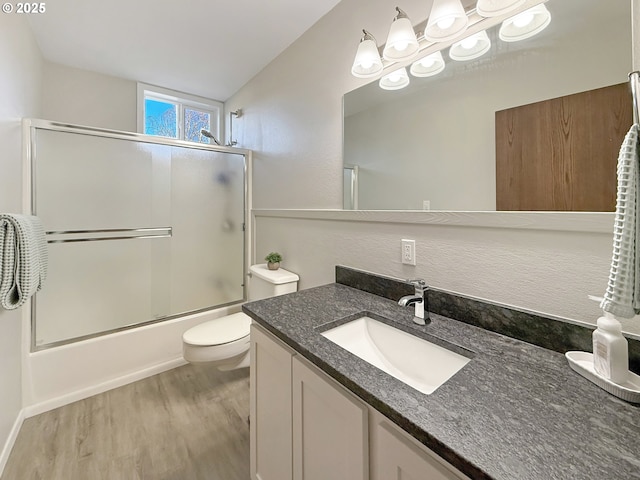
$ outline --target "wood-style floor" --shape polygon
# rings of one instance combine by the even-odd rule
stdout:
[[[89,398],[25,420],[0,480],[249,480],[249,381],[248,368],[223,373],[210,366],[190,364]]]

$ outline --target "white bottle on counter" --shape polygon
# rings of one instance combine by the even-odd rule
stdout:
[[[605,312],[604,316],[597,319],[597,328],[593,333],[593,348],[594,370],[601,376],[617,384],[622,384],[628,379],[628,343],[621,331],[621,324],[612,314]]]

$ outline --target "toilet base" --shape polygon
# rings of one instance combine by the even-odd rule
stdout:
[[[208,364],[224,371],[248,367],[250,362],[250,354],[249,350],[250,344],[249,334],[246,337],[235,342],[223,345],[219,345],[207,347],[195,346],[183,343],[183,357],[188,363]]]
[[[250,355],[248,351],[243,355],[241,355],[237,358],[231,359],[227,362],[219,363],[221,362],[209,362],[219,370],[222,371],[228,371],[243,368],[248,368],[250,365]]]
[[[212,365],[221,370],[231,370],[249,366],[250,334],[250,327],[251,319],[245,314],[241,312],[204,322],[189,329],[183,333],[183,358],[189,363],[204,363]]]

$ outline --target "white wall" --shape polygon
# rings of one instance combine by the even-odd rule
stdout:
[[[351,0],[343,0],[326,16],[302,36],[235,95],[224,104],[227,111],[242,107],[243,117],[234,122],[234,134],[240,147],[252,149],[255,153],[253,199],[254,205],[263,208],[342,208],[342,96],[344,92],[358,86],[358,81],[350,75],[352,56],[359,41],[361,25],[368,24],[366,12],[360,17]],[[371,4],[371,10],[378,9],[385,4],[388,11],[384,23],[393,16],[395,9],[383,0],[377,0],[370,2],[362,1],[362,7]]]
[[[21,117],[39,116],[42,57],[24,16],[1,14],[0,19],[0,213],[22,213],[22,170]],[[21,385],[21,309],[9,311],[0,309],[0,473],[3,468],[6,456],[19,427],[22,404]]]
[[[590,313],[596,306],[586,298],[587,294],[600,295],[604,292],[610,260],[611,234],[602,232],[613,228],[612,222],[601,222],[604,228],[594,226],[608,214],[596,214],[594,225],[583,225],[594,232],[551,230],[557,227],[551,223],[535,225],[551,218],[561,221],[564,214],[547,214],[546,220],[539,215],[524,215],[514,212],[496,215],[515,217],[522,228],[501,228],[498,222],[477,221],[476,214],[455,213],[438,223],[418,223],[422,212],[408,212],[402,222],[388,222],[393,215],[385,212],[323,212],[316,214],[305,211],[255,210],[258,252],[277,250],[284,256],[283,267],[300,274],[300,288],[304,289],[331,281],[335,265],[343,265],[405,279],[422,277],[433,287],[586,323],[593,320]],[[403,238],[416,239],[416,266],[402,265],[399,245]],[[581,223],[581,214],[568,214],[574,216],[574,224]],[[432,212],[433,221],[441,215]],[[464,225],[476,219],[475,226]],[[515,267],[509,272],[508,265]]]
[[[137,103],[137,83],[133,81],[70,67],[45,61],[43,72],[42,99],[42,118],[48,120],[127,131],[135,132],[137,127],[136,107]]]
[[[435,286],[490,299],[497,299],[532,310],[593,323],[598,315],[598,307],[586,300],[586,294],[604,294],[611,253],[611,235],[604,233],[568,233],[556,231],[525,231],[513,228],[501,228],[488,231],[476,228],[438,228],[431,225],[404,224],[401,218],[390,220],[386,225],[368,223],[366,219],[345,221],[307,220],[301,223],[292,211],[289,221],[273,217],[260,218],[256,223],[255,255],[258,260],[271,250],[280,250],[284,257],[284,266],[300,273],[302,288],[333,281],[333,263],[342,263],[375,272],[405,277],[422,277]],[[254,149],[254,207],[266,209],[297,208],[340,208],[342,199],[341,97],[364,82],[350,76],[350,68],[362,28],[366,26],[379,40],[384,38],[393,15],[393,4],[383,0],[344,0],[227,102],[227,109],[243,108],[245,116],[238,126],[239,146]],[[421,261],[415,268],[399,267],[400,238],[416,238]],[[427,16],[428,6],[422,2],[406,0],[402,5],[416,24]],[[320,259],[326,260],[326,266],[320,266]]]

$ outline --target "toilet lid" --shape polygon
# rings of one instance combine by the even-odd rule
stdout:
[[[211,320],[195,326],[187,330],[183,335],[183,341],[192,345],[205,346],[220,345],[232,342],[240,339],[250,334],[250,330],[251,318],[242,312],[237,313]]]

